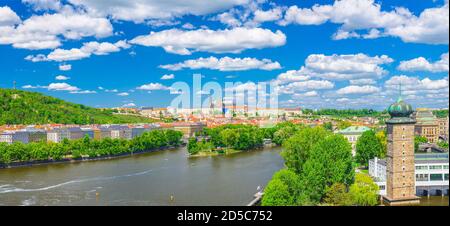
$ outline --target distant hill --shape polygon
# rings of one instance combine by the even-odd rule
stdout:
[[[98,124],[121,123],[145,123],[154,122],[154,120],[142,117],[134,116],[114,115],[112,110],[102,110],[68,102],[52,97],[43,95],[39,93],[8,89],[0,89],[0,125],[11,124],[46,124],[50,123],[67,124]]]

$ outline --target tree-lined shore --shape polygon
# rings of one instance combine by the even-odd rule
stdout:
[[[25,144],[18,142],[12,144],[0,143],[0,164],[7,165],[12,163],[16,163],[38,161],[71,159],[92,158],[110,156],[156,149],[171,146],[179,146],[181,143],[182,133],[177,131],[169,130],[154,130],[143,134],[130,140],[122,139],[115,139],[107,138],[100,140],[93,140],[88,137],[78,140],[65,140],[61,143],[41,142]]]

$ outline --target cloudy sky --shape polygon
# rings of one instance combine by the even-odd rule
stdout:
[[[322,1],[296,0],[279,1],[261,0],[138,0],[132,1],[108,0],[0,0],[0,87],[10,88],[15,80],[19,89],[40,92],[70,101],[97,107],[138,106],[167,106],[176,95],[168,87],[179,81],[192,83],[192,74],[201,74],[204,82],[215,81],[221,84],[238,81],[249,87],[258,82],[276,82],[280,88],[279,102],[283,107],[334,108],[363,108],[383,109],[398,97],[399,83],[403,84],[403,97],[415,107],[448,107],[449,86],[448,82],[449,66],[448,44],[449,40],[449,0],[390,1],[358,0]]]

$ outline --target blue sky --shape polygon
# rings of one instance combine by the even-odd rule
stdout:
[[[70,101],[96,107],[145,106],[167,106],[176,95],[170,93],[169,87],[175,82],[182,81],[192,84],[192,75],[198,73],[203,75],[203,82],[215,81],[221,84],[228,82],[241,82],[250,87],[251,82],[276,82],[280,87],[279,104],[284,107],[332,108],[364,108],[383,109],[398,96],[398,84],[402,83],[404,98],[415,107],[448,107],[448,48],[449,24],[448,1],[397,1],[347,0],[335,1],[274,1],[264,0],[188,1],[176,0],[164,2],[153,0],[122,1],[80,0],[0,0],[0,87],[10,88],[15,80],[19,89],[40,92]]]

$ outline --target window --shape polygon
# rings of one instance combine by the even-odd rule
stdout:
[[[444,179],[445,181],[449,181],[449,174],[444,174]]]
[[[443,169],[449,169],[449,165],[445,165],[444,164]]]
[[[442,169],[442,165],[430,165],[430,170],[437,170]]]
[[[423,166],[417,165],[416,168],[416,170],[428,170],[428,166]]]
[[[430,180],[433,181],[442,181],[443,179],[443,175],[441,174],[430,174]]]
[[[428,181],[429,179],[428,174],[416,174],[416,181]]]

